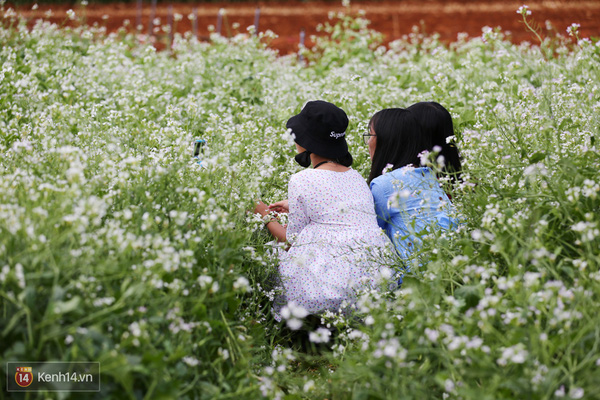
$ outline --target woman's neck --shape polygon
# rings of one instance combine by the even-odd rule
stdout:
[[[315,154],[311,154],[311,162],[313,166],[318,166],[318,170],[329,170],[339,172],[344,172],[350,169],[338,163],[331,159],[320,156]]]

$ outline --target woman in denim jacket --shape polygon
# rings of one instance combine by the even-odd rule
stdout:
[[[406,109],[398,108],[384,109],[374,114],[369,123],[369,132],[365,137],[372,163],[368,181],[374,200],[378,223],[394,243],[397,251],[407,269],[413,264],[420,265],[418,258],[423,236],[435,229],[447,230],[455,228],[458,224],[455,218],[456,212],[448,196],[444,191],[432,169],[421,165],[421,154],[434,148],[443,157],[438,159],[442,164],[447,157],[450,162],[444,168],[456,174],[461,169],[456,147],[440,146],[440,141],[445,141],[447,132],[452,132],[452,122],[449,113],[437,103],[418,103]],[[399,272],[399,283],[402,283],[402,272]]]

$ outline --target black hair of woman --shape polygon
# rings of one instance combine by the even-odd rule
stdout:
[[[373,115],[368,125],[371,136],[369,141],[375,141],[371,170],[368,179],[369,185],[372,180],[381,175],[387,164],[392,164],[393,170],[410,165],[420,167],[420,153],[426,150],[431,150],[432,146],[430,136],[422,134],[421,130],[411,111],[401,108],[390,108],[381,110]]]
[[[454,136],[454,131],[452,118],[447,109],[437,102],[419,102],[406,108],[411,111],[419,124],[423,134],[431,138],[432,147],[439,146],[441,149],[439,155],[443,156],[445,165],[441,172],[453,174],[453,178],[460,179],[461,165],[459,153],[457,147],[452,143],[447,143],[447,138]]]

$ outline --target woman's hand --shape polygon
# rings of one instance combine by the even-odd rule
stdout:
[[[288,200],[286,199],[281,201],[271,204],[268,206],[268,210],[277,212],[278,213],[288,213],[289,211],[289,207]]]
[[[259,214],[264,217],[266,215],[270,212],[270,210],[268,206],[264,203],[261,201],[257,201],[255,204],[254,214]]]
[[[282,201],[269,206],[258,199],[255,203],[254,213],[262,216],[264,221],[267,214],[268,216],[271,211],[278,211],[275,207],[271,208],[271,206],[277,205],[278,209],[285,210],[286,213],[288,209],[288,204],[287,200]],[[286,227],[280,224],[275,217],[265,220],[265,225],[271,234],[280,242],[286,242]]]

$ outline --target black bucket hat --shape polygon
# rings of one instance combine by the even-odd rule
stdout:
[[[310,152],[323,157],[334,159],[342,158],[348,154],[348,148],[345,136],[346,130],[348,126],[348,118],[345,112],[340,108],[331,103],[324,101],[318,100],[308,102],[303,108],[300,113],[290,118],[287,122],[286,127],[290,129],[295,136],[295,142]]]

